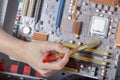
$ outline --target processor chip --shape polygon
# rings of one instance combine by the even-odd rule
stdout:
[[[93,16],[91,26],[90,32],[91,34],[95,34],[105,37],[107,37],[109,26],[110,20],[108,18],[97,16]]]

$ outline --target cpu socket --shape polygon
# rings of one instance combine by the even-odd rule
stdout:
[[[97,16],[93,16],[91,23],[90,33],[93,35],[94,34],[99,35],[103,37],[107,37],[109,27],[110,21],[111,20],[105,17]]]

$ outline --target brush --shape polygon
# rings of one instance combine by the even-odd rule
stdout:
[[[86,44],[82,45],[83,46],[79,46],[76,48],[72,49],[69,51],[70,55],[71,55],[79,51],[81,51],[88,48],[92,48],[90,49],[98,47],[101,43],[100,40],[94,39],[92,40]],[[43,59],[42,62],[44,63],[54,61],[60,58],[64,57],[64,54],[57,52],[56,53]]]

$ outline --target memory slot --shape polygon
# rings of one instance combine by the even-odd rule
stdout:
[[[93,63],[105,66],[107,66],[107,62],[103,61],[90,58],[82,56],[79,56],[74,55],[70,56],[71,58],[83,61]]]
[[[23,4],[22,9],[21,16],[27,16],[27,14],[29,3],[30,0],[23,0]]]
[[[65,4],[65,0],[60,0],[58,11],[56,20],[55,25],[55,32],[57,32],[57,31],[60,26],[62,17],[64,5]]]
[[[92,49],[88,48],[90,49],[85,49],[84,51],[95,53],[100,55],[107,56],[110,54],[106,52],[105,51]]]
[[[101,50],[91,49],[85,49],[84,51],[90,52],[93,53],[100,55],[107,56],[109,56],[109,53],[106,52]],[[79,46],[77,45],[68,43],[62,42],[59,43],[66,47],[71,48],[77,48]]]
[[[35,7],[35,2],[36,4],[37,0],[28,0],[30,1],[27,14],[28,17],[33,17],[33,14],[35,10],[34,11]]]
[[[65,67],[64,66],[63,71],[66,71],[72,73],[78,73],[78,69],[76,69],[68,67]]]

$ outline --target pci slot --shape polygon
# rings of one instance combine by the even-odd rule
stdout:
[[[60,0],[58,11],[56,20],[55,25],[55,31],[57,34],[57,31],[60,26],[62,17],[64,5],[65,4],[65,0]]]
[[[35,22],[38,22],[40,20],[41,12],[43,4],[43,0],[37,0],[36,6],[35,15],[34,13]]]
[[[21,15],[23,16],[27,16],[27,14],[29,3],[30,0],[23,0],[22,12]]]
[[[35,10],[34,11],[35,7],[36,0],[28,0],[30,1],[29,4],[27,15],[29,17],[33,17],[33,14]]]
[[[82,56],[77,56],[73,55],[69,57],[71,57],[71,58],[83,61],[93,63],[105,66],[107,66],[107,62],[99,60],[97,60],[90,58]]]

